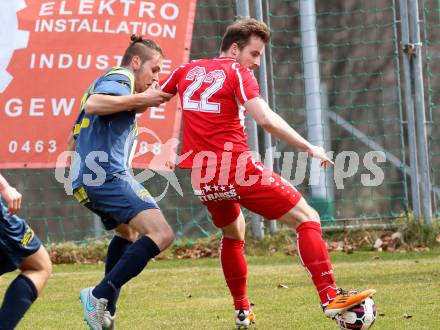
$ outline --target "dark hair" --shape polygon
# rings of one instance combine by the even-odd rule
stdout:
[[[224,52],[228,50],[233,43],[237,43],[239,48],[239,49],[243,49],[249,42],[250,38],[253,36],[259,37],[265,44],[269,42],[271,34],[268,27],[265,23],[252,18],[243,18],[237,20],[233,23],[227,27],[221,43],[221,51]]]
[[[130,38],[131,42],[124,54],[121,62],[121,66],[128,66],[134,56],[139,56],[142,63],[149,60],[153,57],[153,52],[157,52],[161,57],[164,57],[163,51],[159,45],[155,42],[149,39],[143,39],[143,37],[138,35],[132,34]]]

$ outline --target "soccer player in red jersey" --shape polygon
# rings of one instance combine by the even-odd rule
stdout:
[[[222,229],[221,263],[226,281],[232,295],[236,312],[236,324],[238,328],[247,328],[255,319],[246,292],[247,267],[243,251],[245,232],[245,220],[240,209],[240,205],[268,219],[275,219],[296,229],[298,253],[318,292],[325,315],[331,317],[355,305],[376,292],[369,289],[361,293],[344,291],[336,287],[332,266],[322,235],[319,215],[292,185],[254,158],[247,143],[245,127],[245,111],[249,112],[253,119],[264,129],[276,137],[320,160],[323,167],[333,164],[321,147],[313,145],[303,138],[278,115],[272,111],[260,95],[259,86],[251,70],[257,68],[265,45],[270,40],[270,32],[265,23],[252,19],[241,19],[228,26],[222,40],[221,53],[218,58],[196,60],[179,67],[160,84],[164,92],[180,95],[183,112],[183,130],[182,153],[186,155],[179,166],[183,168],[190,168],[193,191],[208,209],[216,226]]]

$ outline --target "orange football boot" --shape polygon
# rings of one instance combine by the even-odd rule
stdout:
[[[376,290],[372,289],[366,290],[361,292],[353,291],[345,291],[341,289],[338,289],[337,294],[334,299],[331,300],[327,305],[323,307],[324,312],[327,317],[332,318],[337,314],[347,310],[352,307],[359,304],[364,300],[369,297],[370,297],[376,293]]]
[[[237,329],[248,329],[250,325],[255,323],[256,319],[256,316],[252,311],[248,310],[237,310],[236,313],[236,325]]]

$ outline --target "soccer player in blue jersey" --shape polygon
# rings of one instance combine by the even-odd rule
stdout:
[[[155,42],[133,35],[122,59],[121,66],[108,69],[88,88],[81,102],[81,110],[73,130],[73,135],[76,154],[72,164],[72,173],[76,173],[73,188],[75,198],[82,204],[98,215],[107,230],[115,229],[115,235],[109,245],[105,268],[105,277],[94,287],[81,290],[80,297],[83,307],[85,319],[91,329],[113,329],[116,303],[121,287],[141,272],[148,262],[173,242],[174,234],[155,201],[144,187],[129,174],[130,160],[137,131],[136,114],[144,112],[148,107],[156,106],[167,101],[172,95],[162,92],[158,87],[158,75],[161,70],[163,58],[162,50]]]
[[[11,330],[15,328],[31,305],[37,298],[43,289],[52,271],[52,265],[47,252],[34,232],[24,220],[15,214],[21,208],[22,196],[16,189],[9,185],[5,178],[0,174],[0,193],[2,200],[0,200],[0,275],[19,269],[20,273],[9,286],[5,294],[3,302],[0,308],[0,330]]]

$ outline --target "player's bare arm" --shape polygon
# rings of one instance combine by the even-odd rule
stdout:
[[[130,111],[134,110],[138,112],[140,108],[146,110],[148,107],[157,106],[169,100],[172,95],[155,88],[149,88],[143,92],[132,95],[117,96],[100,94],[91,95],[88,99],[85,105],[84,110],[86,114],[97,115],[108,115],[124,111]]]
[[[4,177],[0,174],[0,194],[3,199],[4,199],[8,206],[8,211],[10,215],[12,215],[18,212],[21,207],[21,205],[22,195],[13,187],[9,185],[9,184]]]
[[[297,132],[282,118],[277,114],[271,110],[267,103],[263,99],[256,97],[244,103],[246,109],[257,123],[259,125],[268,132],[298,149],[304,151],[308,152],[310,156],[317,158],[321,160],[321,165],[326,167],[334,162],[325,154],[325,151],[322,147],[316,146],[310,143]]]

